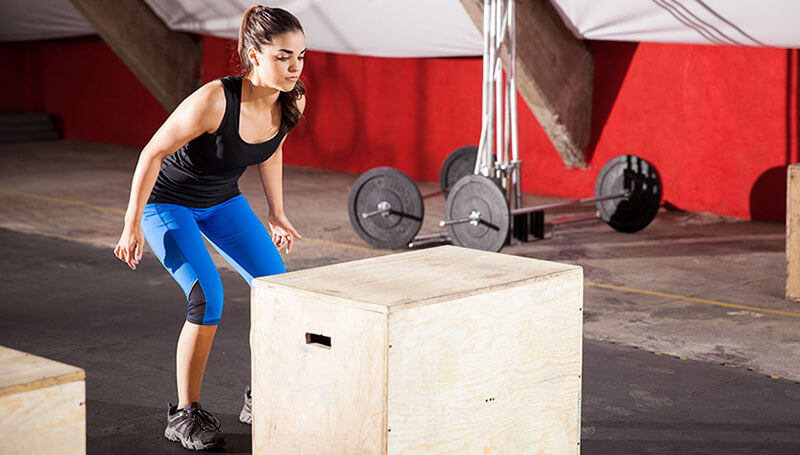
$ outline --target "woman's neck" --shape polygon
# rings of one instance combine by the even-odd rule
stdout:
[[[268,108],[274,105],[278,100],[280,94],[280,90],[264,86],[253,80],[254,76],[250,73],[242,79],[242,102],[252,103],[260,108]]]

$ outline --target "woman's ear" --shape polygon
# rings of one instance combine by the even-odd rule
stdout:
[[[258,55],[255,48],[254,47],[250,47],[247,51],[247,55],[253,66],[259,66]]]

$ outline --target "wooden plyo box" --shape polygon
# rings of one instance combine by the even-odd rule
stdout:
[[[83,369],[8,348],[0,346],[0,453],[4,455],[56,454],[61,455],[86,454],[85,374]]]
[[[583,280],[581,267],[448,246],[444,246],[304,270],[254,280],[252,289],[251,328],[253,403],[253,454],[259,454],[570,454],[579,454],[581,381]]]
[[[794,164],[787,167],[787,203],[786,226],[786,256],[787,268],[786,291],[786,298],[795,301],[800,301],[800,164]]]

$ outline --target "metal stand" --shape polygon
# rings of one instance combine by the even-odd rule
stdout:
[[[509,211],[520,207],[522,194],[521,189],[520,168],[522,163],[519,159],[518,148],[518,126],[517,117],[515,27],[514,0],[484,0],[484,35],[482,113],[482,125],[474,174],[499,179],[509,202]],[[506,48],[505,56],[508,73],[503,85],[503,51],[504,43]]]

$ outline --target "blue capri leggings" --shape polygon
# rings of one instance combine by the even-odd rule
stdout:
[[[146,203],[141,224],[145,236],[150,247],[184,292],[188,303],[187,321],[203,325],[217,325],[221,317],[223,305],[223,291],[221,279],[203,240],[203,235],[250,285],[254,277],[286,273],[285,266],[267,230],[252,210],[244,196],[239,195],[220,204],[207,208],[192,208],[166,203]]]

